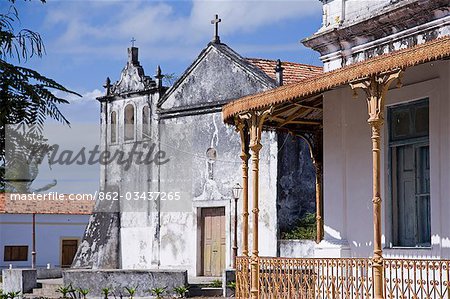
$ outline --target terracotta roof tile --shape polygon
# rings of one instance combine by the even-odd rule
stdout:
[[[310,65],[298,63],[288,62],[281,62],[283,69],[284,67],[283,76],[283,80],[285,85],[297,83],[303,80],[317,75],[323,73],[323,68],[321,67]],[[276,78],[275,69],[277,61],[273,60],[254,58],[246,58],[247,61],[260,69],[264,72],[270,77],[275,80]]]
[[[47,199],[40,198],[39,195],[25,194],[10,194],[0,193],[0,214],[63,214],[84,215],[88,215],[92,214],[95,203],[95,200],[92,200],[93,195],[89,194],[58,194],[54,196],[47,195]],[[74,199],[74,196],[83,196],[84,200]]]

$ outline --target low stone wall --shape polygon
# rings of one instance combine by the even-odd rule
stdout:
[[[32,292],[33,288],[36,288],[37,284],[37,271],[34,269],[3,269],[2,272],[3,285],[2,287],[4,293],[13,292],[21,292],[21,294]]]
[[[316,243],[311,240],[278,240],[279,250],[279,257],[298,258],[307,258],[314,257],[314,250]]]
[[[53,268],[49,269],[45,268],[38,268],[37,271],[37,279],[50,279],[61,278],[62,276],[62,271],[64,271],[60,268]]]
[[[89,289],[89,293],[88,297],[93,298],[103,298],[101,293],[103,288],[109,288],[119,298],[121,292],[125,297],[127,294],[125,287],[137,287],[136,293],[134,297],[149,297],[150,293],[147,291],[153,288],[166,288],[167,294],[173,294],[173,287],[186,286],[188,283],[186,270],[123,270],[121,269],[107,270],[75,269],[63,270],[63,281],[65,286],[71,284],[73,288]]]

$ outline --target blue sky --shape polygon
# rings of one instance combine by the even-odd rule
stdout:
[[[108,75],[114,83],[118,78],[121,70],[125,64],[127,56],[126,50],[133,36],[136,40],[136,45],[139,49],[140,61],[148,75],[153,75],[157,65],[161,65],[163,72],[181,74],[212,38],[213,27],[209,22],[217,12],[222,20],[220,27],[221,40],[243,56],[285,60],[320,65],[318,54],[300,44],[300,40],[314,33],[321,25],[321,2],[317,0],[265,1],[139,1],[99,0],[95,1],[75,0],[48,0],[45,5],[36,0],[30,2],[17,0],[16,5],[20,15],[22,27],[32,29],[40,33],[44,40],[47,54],[42,59],[32,58],[26,64],[83,95],[83,99],[72,99],[72,104],[62,109],[71,122],[97,122],[99,115],[98,103],[93,99],[103,92],[102,85]],[[3,0],[0,9],[4,12],[10,4]]]

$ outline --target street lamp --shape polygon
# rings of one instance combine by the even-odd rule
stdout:
[[[236,269],[236,258],[238,253],[237,238],[237,203],[242,191],[242,186],[238,183],[237,182],[233,188],[232,187],[232,192],[235,203],[234,208],[234,215],[235,213],[234,222],[234,232],[233,251],[233,268]]]

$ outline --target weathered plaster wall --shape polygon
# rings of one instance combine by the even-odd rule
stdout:
[[[161,267],[177,267],[181,265],[188,268],[190,275],[201,274],[201,233],[200,224],[201,209],[205,207],[225,207],[226,223],[226,266],[231,265],[231,255],[232,233],[230,226],[234,218],[233,205],[230,205],[232,187],[237,183],[242,181],[239,137],[234,128],[223,124],[220,108],[215,110],[214,105],[219,102],[228,101],[246,94],[250,94],[264,90],[273,85],[273,80],[248,65],[242,65],[241,57],[224,45],[211,45],[200,55],[200,59],[194,63],[173,90],[169,90],[169,95],[162,104],[160,132],[161,144],[175,145],[181,150],[176,151],[172,165],[190,165],[179,169],[189,169],[189,173],[172,173],[181,184],[162,184],[162,191],[167,186],[185,185],[188,178],[188,195],[191,202],[190,211],[183,213],[161,213]],[[275,133],[264,133],[262,139],[263,149],[261,153],[260,182],[260,249],[261,255],[275,255],[277,243],[276,183],[277,171],[277,138]],[[176,117],[164,119],[164,114],[172,108],[184,109],[195,106],[197,111],[189,115],[181,113]],[[207,157],[207,150],[213,148],[217,154],[214,160]],[[239,221],[238,232],[241,241],[241,217],[237,217]],[[239,202],[239,216],[241,212],[241,202]]]
[[[148,269],[156,266],[152,255],[157,224],[152,217],[154,208],[149,201],[132,199],[137,191],[139,195],[157,188],[153,179],[154,164],[146,165],[139,165],[133,162],[128,169],[116,161],[101,166],[100,182],[101,192],[118,192],[120,201],[98,201],[83,241],[78,251],[73,267],[79,268],[110,269],[118,268],[127,269]],[[119,151],[129,154],[134,146],[136,151],[148,152],[142,143],[135,145],[135,141],[144,141],[148,144],[153,143],[152,136],[143,136],[143,116],[142,111],[145,105],[151,107],[157,100],[158,95],[154,93],[146,95],[140,95],[128,98],[116,97],[107,103],[102,103],[101,119],[102,127],[101,146],[113,153]],[[124,121],[125,105],[132,104],[134,108],[135,130],[134,140],[124,141],[125,126]],[[117,114],[117,142],[111,142],[111,114],[114,110]],[[154,113],[151,112],[150,124],[155,122]]]
[[[324,63],[324,70],[329,71],[373,57],[426,42],[450,34],[450,12],[447,0],[424,1],[414,0],[406,0],[392,1],[386,0],[372,1],[346,0],[336,0],[332,1],[324,1],[324,26],[316,33],[304,41],[305,45],[319,52]]]
[[[367,107],[361,92],[357,101],[353,99],[351,90],[347,87],[338,89],[325,93],[324,102],[324,206],[325,240],[316,247],[316,256],[345,256],[364,257],[371,256],[373,243],[372,202],[372,164],[370,130],[367,124]],[[450,111],[449,99],[450,65],[447,61],[440,61],[406,69],[403,88],[392,88],[388,93],[386,106],[425,98],[429,98],[430,108],[430,135],[431,217],[432,247],[412,250],[395,248],[391,248],[391,214],[389,204],[391,196],[388,189],[387,174],[388,165],[387,148],[387,125],[384,126],[382,158],[383,170],[381,175],[383,206],[383,239],[385,256],[449,258],[450,254],[450,225],[448,212],[450,207],[447,195],[450,191],[450,161],[449,156],[450,146],[449,139],[450,125],[448,118]]]
[[[278,140],[279,149],[278,156],[278,201],[277,205],[278,223],[280,233],[290,231],[297,226],[299,221],[307,212],[311,213],[315,213],[315,171],[311,158],[308,144],[301,137],[294,137],[288,134],[278,133]]]
[[[134,162],[128,170],[123,166],[117,164],[107,165],[105,182],[107,186],[118,186],[118,192],[122,197],[120,203],[120,233],[121,267],[124,269],[143,269],[152,267],[152,252],[154,227],[155,223],[152,223],[150,215],[151,205],[149,201],[141,200],[130,200],[136,193],[141,194],[151,190],[155,187],[152,183],[152,169],[156,165],[138,165]],[[118,120],[118,142],[114,143],[108,142],[108,148],[113,152],[118,150],[128,153],[135,147],[140,151],[146,152],[143,144],[135,145],[135,141],[145,141],[150,143],[153,141],[142,134],[143,130],[142,111],[144,107],[150,105],[157,100],[147,96],[132,97],[134,98],[119,99],[110,103],[109,112],[116,111]],[[124,125],[124,116],[125,106],[131,103],[134,107],[134,117],[136,125],[134,140],[126,141],[124,139],[125,126]],[[108,135],[110,135],[111,130],[108,130]]]
[[[382,0],[375,0],[377,1],[369,0],[333,0],[329,1],[324,1],[323,8],[323,22],[321,30],[325,30],[331,27],[336,26],[343,22],[352,22],[373,16],[375,14],[381,12],[379,11],[388,6],[394,2],[398,2],[402,1]]]
[[[177,161],[174,165],[190,165],[181,169],[190,169],[190,173],[173,174],[185,186],[185,177],[189,175],[189,200],[193,201],[188,213],[162,213],[161,218],[161,267],[177,267],[181,265],[188,268],[190,275],[201,274],[201,240],[200,219],[201,207],[225,206],[226,224],[226,267],[231,263],[231,235],[230,225],[234,215],[230,217],[233,205],[230,210],[231,189],[237,182],[241,182],[240,137],[233,127],[224,126],[220,111],[188,116],[187,115],[161,120],[161,144],[177,145],[180,149],[173,161]],[[212,46],[207,55],[188,75],[162,106],[167,108],[197,106],[204,106],[217,101],[229,100],[242,95],[264,90],[271,82],[262,82]],[[260,219],[261,235],[260,242],[262,255],[276,255],[276,216],[276,197],[277,141],[275,133],[264,133],[261,157],[260,182],[261,210]],[[206,156],[209,148],[216,149],[217,156],[213,161]],[[239,241],[240,237],[241,224],[239,224]],[[162,183],[162,190],[166,187]]]
[[[279,242],[280,252],[279,256],[289,258],[310,258],[314,257],[314,249],[316,244],[315,241],[309,240],[280,240]]]
[[[275,87],[274,81],[255,67],[245,63],[246,67],[251,67],[251,69],[243,68],[241,64],[236,61],[242,57],[236,57],[237,53],[231,52],[228,47],[221,45],[211,45],[200,55],[204,57],[192,66],[191,72],[187,73],[179,85],[175,85],[173,91],[163,104],[161,109],[168,109],[178,107],[186,107],[196,105],[221,102],[226,101],[267,89],[270,87]]]

